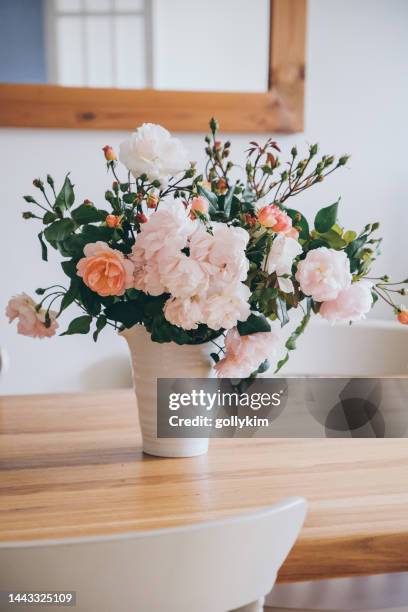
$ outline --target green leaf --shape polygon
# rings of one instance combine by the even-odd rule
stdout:
[[[298,338],[304,331],[307,325],[310,320],[312,310],[311,309],[311,301],[312,300],[308,299],[307,311],[298,327],[294,331],[287,340],[285,345],[288,350],[296,350],[296,343]]]
[[[294,209],[285,209],[285,212],[291,217],[293,224],[292,222],[293,227],[300,228],[299,237],[300,239],[307,240],[309,239],[309,234],[310,232],[308,223],[305,217],[301,213]]]
[[[87,242],[91,242],[102,241],[106,242],[112,239],[115,232],[114,228],[111,228],[104,226],[85,225],[82,229],[81,234],[86,238]]]
[[[96,323],[96,329],[93,334],[93,338],[95,342],[97,341],[99,334],[106,325],[107,323],[107,319],[105,315],[100,315],[97,320]]]
[[[62,298],[60,306],[59,314],[61,314],[66,308],[72,304],[78,295],[79,283],[79,278],[73,278],[69,288]]]
[[[331,248],[338,250],[343,249],[348,243],[335,231],[332,229],[319,235],[319,237],[325,240]]]
[[[72,234],[58,246],[62,247],[65,253],[65,256],[80,258],[83,254],[84,248],[89,241],[86,237],[81,234]]]
[[[241,336],[249,335],[250,334],[260,332],[269,332],[271,329],[269,322],[267,320],[262,314],[258,315],[251,313],[247,320],[243,322],[238,320],[237,327],[238,331]]]
[[[278,373],[284,365],[288,362],[289,358],[289,353],[287,352],[284,358],[278,361],[277,366],[274,372],[274,374]]]
[[[283,298],[279,297],[276,300],[277,311],[277,315],[281,323],[281,327],[282,327],[289,322],[289,317],[287,311],[287,306],[286,302]]]
[[[49,241],[61,241],[68,237],[74,230],[75,228],[74,222],[70,218],[67,218],[56,221],[50,225],[44,230],[44,234],[45,238]]]
[[[127,329],[134,325],[143,321],[143,309],[141,304],[138,304],[134,299],[126,302],[117,302],[105,308],[104,314],[109,319],[123,324]]]
[[[71,212],[71,216],[78,225],[81,225],[89,223],[100,222],[105,220],[108,213],[104,210],[98,209],[90,205],[86,204],[82,204]]]
[[[199,184],[197,188],[199,194],[207,199],[209,203],[213,206],[214,210],[214,212],[218,211],[219,207],[218,206],[218,199],[216,195],[212,192],[206,189],[200,185]]]
[[[43,219],[43,223],[45,224],[49,224],[53,222],[58,218],[56,214],[50,211],[48,211],[44,214]]]
[[[270,364],[268,359],[265,359],[260,365],[257,370],[257,374],[261,374],[265,372],[270,368]]]
[[[64,183],[62,188],[58,194],[54,205],[54,209],[60,211],[69,210],[73,204],[75,199],[73,187],[74,187],[69,178],[69,174],[67,174],[65,178]]]
[[[99,315],[101,308],[101,304],[102,298],[98,294],[89,289],[82,281],[79,285],[79,297],[80,301],[87,312],[94,316]]]
[[[129,193],[127,193],[123,195],[123,201],[128,204],[133,204],[135,201],[137,197],[137,193],[133,192]]]
[[[48,252],[47,247],[43,239],[43,234],[41,231],[38,235],[39,240],[41,245],[42,256],[42,260],[47,261],[48,259]]]
[[[329,231],[336,222],[337,216],[338,206],[339,200],[333,204],[327,207],[321,209],[317,214],[314,222],[315,228],[319,233],[323,233]]]
[[[225,196],[224,203],[224,211],[227,216],[230,216],[231,208],[232,201],[234,196],[235,186],[234,186],[230,188]]]
[[[68,261],[64,261],[60,264],[64,272],[68,277],[72,278],[76,278],[77,276],[77,271],[76,266],[77,262],[74,260],[70,260]]]
[[[70,322],[68,328],[65,332],[60,335],[62,336],[66,335],[81,334],[87,334],[90,330],[90,326],[92,319],[92,317],[88,315],[84,315],[76,318]]]

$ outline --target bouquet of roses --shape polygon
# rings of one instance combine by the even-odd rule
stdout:
[[[94,322],[93,340],[108,324],[119,330],[142,324],[155,342],[173,342],[180,344],[214,343],[213,359],[218,376],[246,378],[266,370],[292,313],[300,308],[302,318],[296,329],[285,339],[286,355],[275,365],[275,371],[281,369],[312,316],[316,314],[330,321],[354,321],[365,316],[380,296],[394,309],[400,322],[408,324],[408,311],[394,303],[393,294],[405,294],[404,283],[391,283],[388,277],[368,278],[371,265],[379,252],[381,239],[373,237],[379,223],[370,223],[360,232],[345,229],[337,222],[338,201],[317,212],[312,228],[303,214],[291,206],[293,197],[321,182],[330,174],[347,163],[348,156],[318,155],[318,145],[311,145],[305,158],[293,146],[288,163],[281,165],[278,144],[270,138],[263,144],[252,141],[248,150],[244,177],[235,176],[237,168],[230,158],[230,143],[217,139],[217,121],[210,121],[211,134],[205,137],[207,160],[203,174],[189,161],[182,144],[160,125],[143,124],[120,147],[119,159],[127,169],[126,178],[119,178],[117,156],[110,145],[103,148],[108,170],[113,176],[113,186],[104,194],[110,210],[98,206],[88,199],[75,206],[74,186],[68,175],[57,193],[52,176],[47,175],[47,186],[38,178],[34,182],[45,200],[40,203],[31,196],[24,196],[25,201],[37,207],[35,212],[23,212],[24,219],[38,218],[44,226],[38,234],[43,260],[47,260],[47,243],[63,257],[62,267],[68,278],[68,287],[57,285],[35,290],[41,299],[37,302],[25,294],[13,297],[6,308],[9,320],[18,319],[18,332],[40,338],[54,335],[58,327],[57,318],[73,303],[85,312],[72,320],[63,335],[89,332]]]

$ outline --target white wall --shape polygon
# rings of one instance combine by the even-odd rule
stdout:
[[[302,198],[300,205],[311,217],[319,207],[332,202],[342,193],[341,218],[348,228],[363,226],[369,220],[381,220],[384,239],[382,259],[377,268],[379,273],[391,272],[397,278],[407,277],[406,234],[408,225],[407,138],[408,81],[407,76],[408,38],[406,34],[408,22],[408,3],[404,0],[309,0],[306,117],[306,133],[278,139],[287,150],[294,141],[299,145],[319,140],[324,151],[353,154],[349,170],[342,171]],[[52,254],[50,264],[41,262],[36,234],[39,230],[35,222],[21,220],[21,211],[27,208],[20,195],[34,192],[30,181],[49,172],[59,181],[69,169],[75,182],[78,200],[87,197],[102,205],[107,180],[101,147],[108,143],[117,148],[125,134],[108,132],[82,132],[58,130],[25,130],[3,129],[1,133],[0,198],[2,228],[1,241],[1,291],[0,308],[2,312],[10,295],[23,291],[30,293],[37,287],[62,280],[58,257]],[[88,385],[104,388],[123,383],[124,378],[116,380],[116,372],[124,370],[123,364],[126,357],[125,343],[110,330],[103,334],[95,346],[90,337],[73,336],[40,341],[22,337],[0,317],[0,345],[8,351],[11,365],[1,381],[1,393],[20,393],[76,390]],[[194,160],[202,161],[202,135],[180,135]],[[250,135],[231,136],[235,160],[240,161]],[[106,363],[110,359],[118,360],[118,367],[113,374]],[[389,316],[382,309],[380,315]]]

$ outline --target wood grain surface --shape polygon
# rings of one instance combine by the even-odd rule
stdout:
[[[400,571],[408,571],[408,445],[406,439],[240,439],[211,441],[209,455],[185,459],[161,459],[142,455],[135,400],[131,389],[88,394],[3,397],[0,401],[0,542],[116,533],[178,525],[206,520],[268,505],[291,495],[301,495],[309,499],[310,509],[299,539],[280,572],[279,581],[286,581]]]

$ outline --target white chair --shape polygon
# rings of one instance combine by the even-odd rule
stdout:
[[[0,543],[0,591],[77,591],[76,612],[224,612],[242,607],[242,612],[262,610],[264,597],[274,584],[277,572],[297,538],[306,513],[306,501],[300,498],[293,498],[276,505],[250,513],[194,525],[105,537],[91,537],[66,540]],[[47,606],[48,611],[61,609]]]

